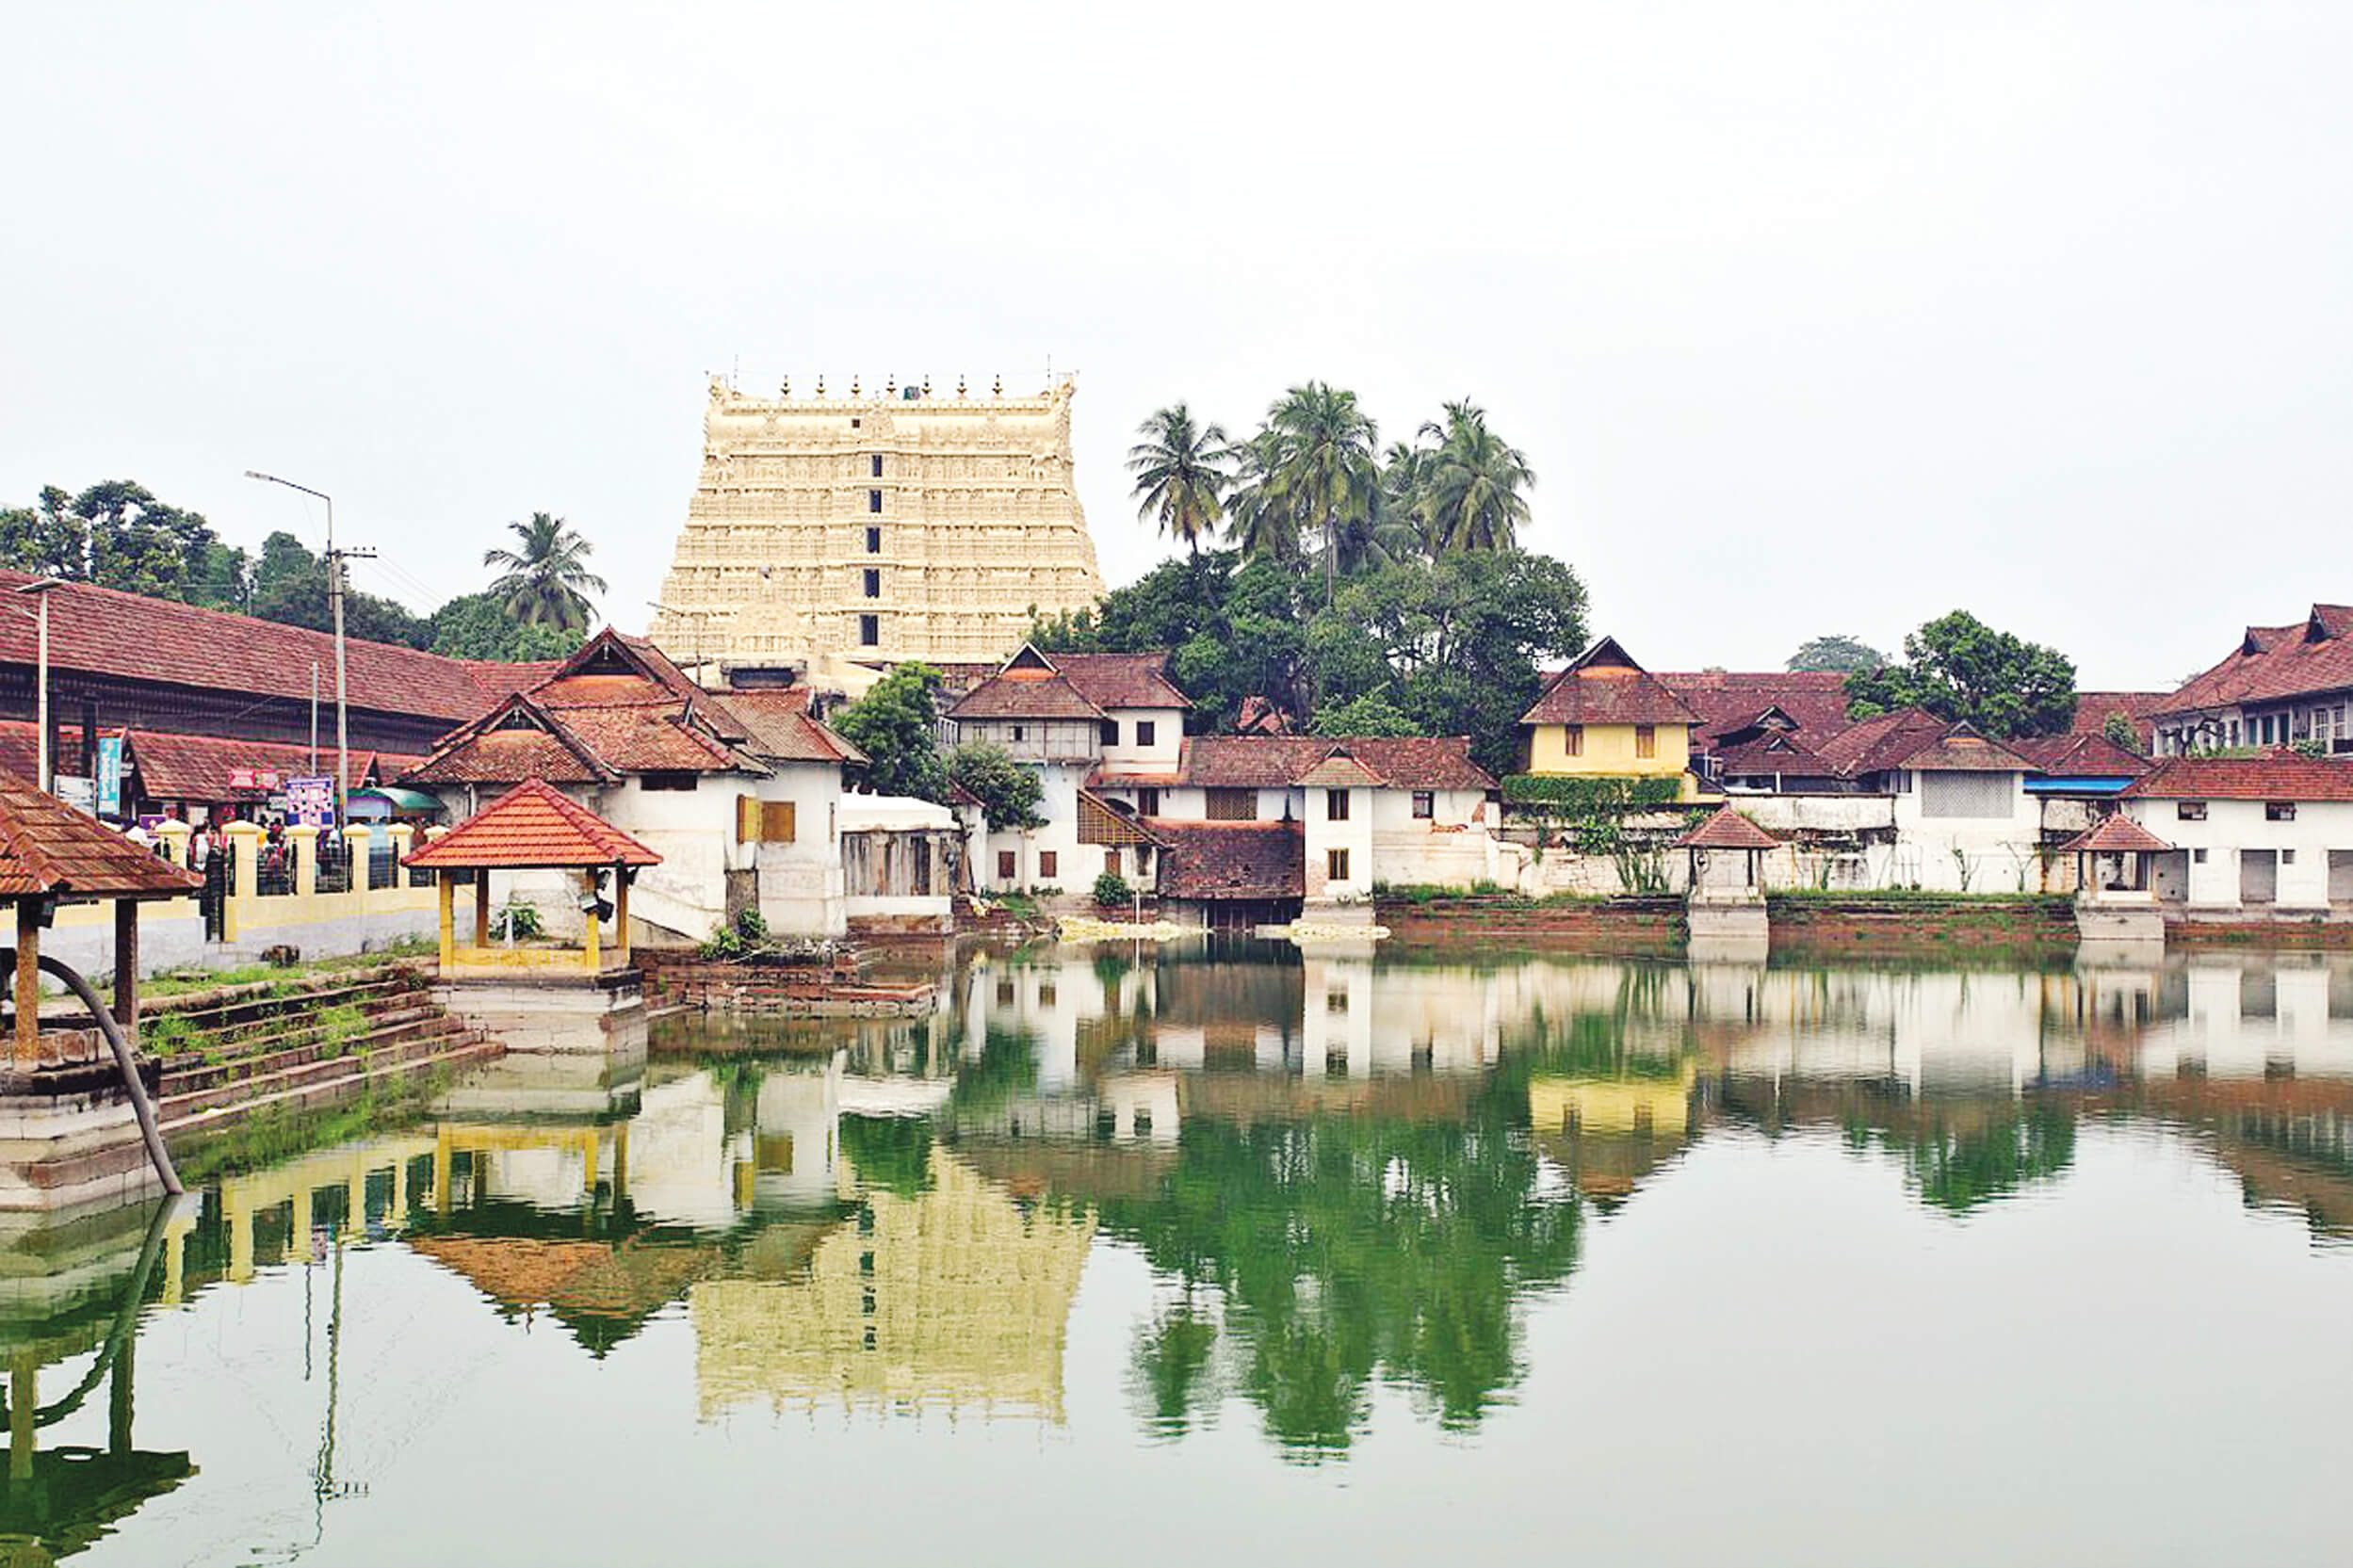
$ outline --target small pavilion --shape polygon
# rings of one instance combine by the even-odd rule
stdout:
[[[518,978],[526,973],[596,976],[608,967],[608,952],[601,939],[600,877],[609,870],[615,876],[612,913],[618,934],[609,955],[612,967],[626,967],[629,886],[638,868],[660,863],[661,856],[540,779],[518,784],[470,818],[408,855],[404,864],[414,869],[474,873],[473,944],[462,946],[456,941],[454,880],[445,874],[440,880],[440,967],[443,978]],[[490,939],[492,871],[569,871],[580,877],[584,939],[581,948],[493,947]]]
[[[1728,803],[1676,841],[1673,847],[1687,850],[1689,869],[1688,891],[1692,900],[1761,900],[1761,855],[1778,848],[1781,842]],[[1744,874],[1738,882],[1712,871],[1716,852],[1734,852],[1742,853]]]
[[[2062,851],[2076,855],[2079,897],[2097,900],[2104,896],[2138,895],[2145,898],[2150,889],[2149,855],[2171,852],[2174,847],[2127,816],[2115,814],[2062,846]],[[2116,863],[2117,878],[2104,885],[2098,880],[2098,866],[2103,858]]]
[[[114,976],[113,1020],[128,1039],[137,1025],[140,901],[188,897],[202,889],[202,877],[171,864],[12,773],[0,770],[0,901],[15,909],[13,1066],[16,1075],[29,1074],[42,1063],[39,1010],[41,935],[61,902],[110,901],[114,908]],[[52,957],[44,965],[62,979],[72,973]]]

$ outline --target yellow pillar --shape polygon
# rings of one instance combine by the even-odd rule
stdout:
[[[40,930],[38,921],[39,899],[23,897],[16,904],[16,955],[15,1003],[17,1009],[14,1055],[19,1070],[30,1070],[39,1064],[39,999],[38,957]]]
[[[295,826],[285,829],[285,838],[293,849],[295,860],[294,890],[297,896],[307,899],[316,892],[316,843],[318,829],[308,826]]]
[[[237,941],[241,933],[241,899],[250,900],[257,897],[259,853],[264,835],[263,831],[252,822],[230,823],[225,831],[229,839],[233,879],[223,911],[223,938],[230,942]]]
[[[474,945],[478,947],[487,947],[490,943],[490,917],[491,910],[489,871],[486,867],[477,869],[475,873],[474,895],[475,911],[474,923]]]
[[[601,971],[600,937],[599,922],[592,903],[582,911],[585,938],[585,966],[590,973]],[[593,871],[583,875],[584,898],[592,900],[595,893],[595,877]]]
[[[445,976],[454,964],[454,884],[445,872],[438,883],[439,906],[439,962]]]
[[[413,875],[404,865],[406,858],[414,847],[414,828],[406,823],[394,823],[385,830],[392,848],[392,858],[394,868],[392,888],[387,892],[399,896],[396,898],[397,907],[406,908],[414,907],[405,897]]]
[[[365,823],[351,823],[346,829],[344,836],[349,872],[348,888],[361,902],[361,909],[365,909],[369,886],[373,836],[370,829]]]
[[[172,864],[185,868],[189,865],[189,840],[193,831],[186,821],[173,819],[159,824],[156,831],[160,845],[160,853]]]
[[[616,884],[615,917],[616,929],[615,941],[617,961],[625,964],[630,946],[629,921],[629,898],[631,880],[625,867],[615,866]]]

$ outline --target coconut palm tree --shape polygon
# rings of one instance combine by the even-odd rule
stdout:
[[[1161,531],[1182,541],[1197,558],[1202,540],[1213,535],[1225,514],[1221,497],[1233,477],[1225,467],[1230,445],[1225,430],[1214,422],[1197,427],[1186,405],[1181,403],[1155,412],[1137,429],[1144,440],[1130,449],[1127,466],[1136,477],[1133,493],[1139,503],[1138,520],[1154,519]]]
[[[1228,453],[1238,466],[1225,505],[1228,534],[1247,556],[1270,556],[1282,561],[1296,561],[1301,542],[1296,511],[1282,471],[1283,443],[1278,431],[1262,428],[1256,436],[1229,446]]]
[[[1531,514],[1522,491],[1536,481],[1523,453],[1505,444],[1487,428],[1485,412],[1467,400],[1446,403],[1444,423],[1424,424],[1421,435],[1438,438],[1425,475],[1426,524],[1432,553],[1452,550],[1498,550],[1513,546],[1517,529]]]
[[[592,617],[587,592],[605,593],[608,584],[586,567],[593,547],[560,518],[536,511],[527,522],[510,523],[509,526],[520,539],[520,549],[493,548],[484,553],[483,565],[502,572],[488,591],[520,622],[568,632],[584,630]]]
[[[1291,501],[1297,525],[1316,531],[1324,559],[1328,606],[1335,594],[1342,531],[1354,523],[1370,522],[1375,511],[1379,474],[1373,458],[1378,437],[1374,421],[1361,410],[1355,393],[1312,380],[1291,389],[1270,409],[1267,428],[1281,441],[1277,472]]]

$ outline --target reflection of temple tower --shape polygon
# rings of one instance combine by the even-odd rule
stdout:
[[[1003,1190],[951,1156],[932,1153],[927,1188],[908,1195],[872,1188],[858,1215],[819,1243],[802,1276],[781,1280],[721,1279],[696,1284],[690,1293],[704,1414],[758,1398],[778,1409],[824,1401],[885,1409],[932,1404],[1061,1419],[1063,1350],[1067,1317],[1094,1232],[1094,1220],[1040,1207],[1027,1213]]]
[[[1030,398],[925,396],[912,388],[868,396],[759,399],[712,382],[702,467],[651,635],[674,659],[812,668],[831,660],[989,661],[1005,657],[1024,639],[1033,606],[1048,614],[1092,603],[1101,592],[1091,539],[1071,481],[1070,382]]]

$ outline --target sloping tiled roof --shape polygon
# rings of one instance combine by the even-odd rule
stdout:
[[[2107,817],[2091,829],[2075,836],[2061,847],[2062,852],[2166,852],[2175,848],[2129,817],[2118,815]]]
[[[202,887],[201,876],[175,866],[98,821],[76,811],[13,773],[0,773],[0,897],[12,899],[47,896],[66,897],[88,896],[141,898],[183,896]]]
[[[496,714],[446,740],[435,752],[401,774],[400,783],[412,784],[511,784],[532,778],[569,784],[617,781],[619,772],[599,761],[585,741],[572,737],[559,719],[531,708],[527,695],[510,699]],[[537,722],[526,727],[494,727],[489,721],[517,707],[529,711]]]
[[[1743,849],[1770,849],[1778,848],[1780,841],[1733,807],[1728,804],[1712,814],[1703,822],[1686,832],[1674,843],[1674,848]]]
[[[1747,727],[1769,709],[1778,709],[1796,724],[1795,734],[1809,747],[1850,726],[1843,674],[1834,671],[1772,671],[1751,672],[1712,671],[1694,672],[1658,672],[1655,678],[1700,718],[1693,737],[1695,750],[1713,750],[1716,738]]]
[[[1519,722],[1526,724],[1696,724],[1699,716],[1655,676],[1639,667],[1612,638],[1604,637],[1552,679]]]
[[[2031,763],[2046,774],[2079,777],[2134,777],[2149,770],[2149,759],[2117,746],[2097,731],[2078,732],[2061,736],[2014,738],[2004,743],[2006,749]]]
[[[1299,824],[1280,822],[1180,822],[1156,817],[1147,824],[1163,847],[1158,876],[1159,892],[1162,897],[1184,899],[1259,899],[1302,897],[1305,892],[1304,836]]]
[[[959,720],[1003,719],[1102,719],[1112,709],[1188,709],[1193,705],[1167,676],[1167,653],[1128,654],[1041,654],[1025,646],[989,677],[952,701],[945,716]]]
[[[742,724],[748,735],[744,749],[770,760],[865,763],[864,753],[826,725],[809,716],[806,710],[810,692],[806,687],[732,691],[712,695]]]
[[[1105,717],[1101,708],[1084,695],[1074,684],[1056,674],[1034,676],[1025,671],[991,679],[957,702],[947,711],[947,718],[960,721],[998,719],[1070,719],[1098,720]]]
[[[1962,723],[1948,722],[1916,706],[1861,721],[1827,740],[1819,748],[1820,755],[1839,772],[1848,777],[1897,768],[1948,771],[2035,771],[2035,765]]]
[[[49,590],[50,663],[55,672],[84,671],[120,678],[308,701],[314,663],[332,677],[334,661],[333,636],[244,616],[75,583]],[[347,639],[348,681],[353,706],[379,712],[415,714],[455,722],[471,717],[517,687],[544,675],[548,668],[453,659],[404,647]],[[34,616],[0,616],[0,662],[32,665],[38,659],[38,622]],[[0,593],[39,579],[23,572],[0,571]]]
[[[1193,704],[1167,675],[1168,653],[1155,652],[1146,654],[1094,654],[1067,653],[1049,655],[1055,668],[1079,691],[1099,708],[1191,708]]]
[[[492,868],[558,868],[657,865],[662,857],[543,781],[532,779],[520,784],[464,822],[410,853],[404,864],[427,869]]]
[[[2279,801],[2353,801],[2353,761],[2306,757],[2285,750],[2249,757],[2183,756],[2166,759],[2123,790],[2125,797],[2182,800],[2226,800]]]
[[[1832,766],[1806,745],[1785,734],[1776,732],[1760,738],[1722,748],[1714,752],[1723,774],[1729,776],[1770,773],[1818,775],[1834,772]]]
[[[2171,693],[2159,691],[2080,691],[2070,731],[2079,734],[2102,734],[2109,716],[2122,712],[2134,725],[2140,745],[2145,751],[2153,745],[2152,715],[2170,703]]]
[[[1176,782],[1193,786],[1278,788],[1325,782],[1317,770],[1341,753],[1373,783],[1394,788],[1418,789],[1492,790],[1497,782],[1469,759],[1467,737],[1341,737],[1282,736],[1187,736]],[[1353,774],[1330,780],[1334,785],[1368,782]],[[1106,777],[1106,784],[1122,784],[1121,777]]]
[[[2298,696],[2353,688],[2353,607],[2315,604],[2304,621],[2282,627],[2248,627],[2239,647],[2219,663],[2190,681],[2150,711],[2156,716],[2288,700]]]

